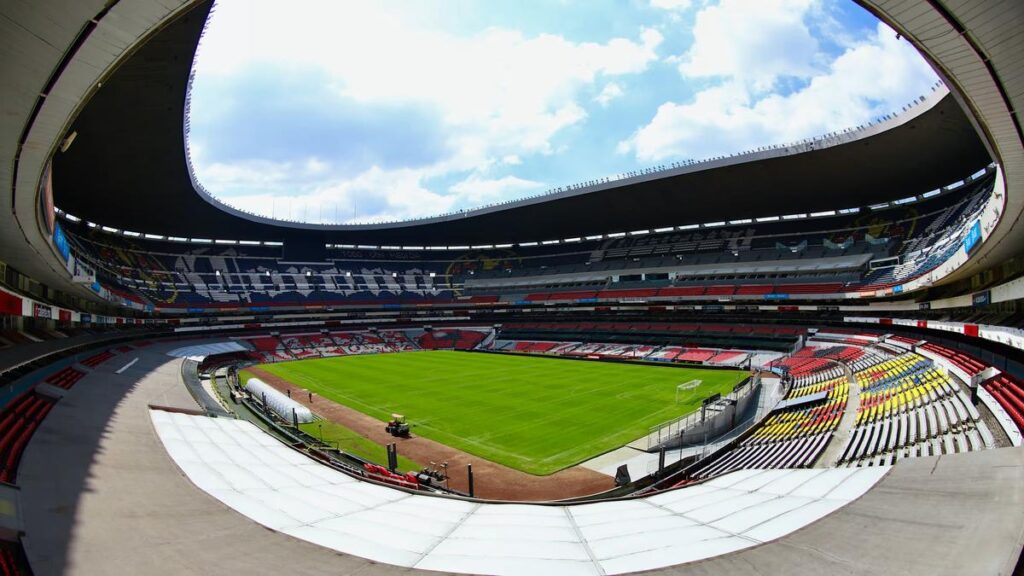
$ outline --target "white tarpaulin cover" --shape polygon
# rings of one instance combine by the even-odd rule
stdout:
[[[293,421],[293,412],[299,423],[308,423],[314,420],[313,414],[309,409],[257,378],[251,378],[245,383],[245,388],[251,395],[264,401],[268,407],[282,418],[289,422]]]
[[[572,505],[474,503],[452,499],[415,495],[357,480],[318,463],[284,445],[248,422],[155,411],[151,413],[156,430],[171,457],[196,486],[262,526],[347,554],[394,565],[447,572],[487,574],[578,575],[617,574],[665,567],[737,551],[782,537],[846,505],[869,490],[887,472],[888,467],[843,469],[749,470],[735,472],[704,483],[639,499]]]

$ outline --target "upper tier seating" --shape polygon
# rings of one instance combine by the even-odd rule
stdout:
[[[915,203],[872,211],[869,225],[859,212],[818,219],[764,222],[735,226],[583,241],[569,245],[558,244],[453,254],[447,251],[374,249],[328,250],[328,261],[321,264],[296,264],[282,261],[282,249],[263,246],[203,246],[112,235],[80,223],[63,222],[74,252],[95,267],[102,285],[131,303],[171,309],[242,307],[259,309],[279,306],[460,302],[524,301],[529,302],[705,297],[766,299],[876,289],[905,281],[937,267],[961,245],[962,235],[990,197],[994,179],[988,175],[953,193]],[[865,265],[871,259],[898,257],[896,267],[869,271]],[[764,274],[765,262],[794,263],[791,271],[774,264],[771,269],[788,273]],[[664,269],[656,278],[643,278],[630,270]],[[636,280],[609,281],[614,276]],[[565,289],[548,287],[565,282]],[[556,274],[563,280],[546,280]]]

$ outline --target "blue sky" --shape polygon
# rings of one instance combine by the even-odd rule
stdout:
[[[286,8],[272,0],[219,0],[197,55],[191,107],[190,151],[198,180],[215,196],[236,207],[274,217],[315,222],[369,222],[415,218],[531,195],[559,186],[687,159],[700,159],[808,137],[853,126],[895,110],[930,90],[937,76],[909,44],[857,6],[847,0],[426,0],[378,1],[290,0]]]

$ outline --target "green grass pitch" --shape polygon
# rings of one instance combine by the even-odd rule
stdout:
[[[327,443],[345,452],[373,462],[382,464],[387,462],[386,450],[384,446],[378,444],[339,424],[326,421],[315,421],[315,422],[300,424],[299,428],[306,433]],[[399,453],[398,468],[402,472],[422,470],[424,464],[408,459]]]
[[[695,410],[703,399],[715,393],[726,394],[747,376],[746,371],[697,369],[446,351],[421,352],[325,358],[264,365],[265,370],[324,397],[384,421],[394,412],[406,415],[416,434],[531,474],[548,475],[628,443],[645,435],[651,426]],[[687,403],[675,403],[677,385],[696,378],[704,382]]]

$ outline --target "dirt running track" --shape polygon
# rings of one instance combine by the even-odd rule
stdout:
[[[291,390],[293,398],[325,418],[345,426],[381,445],[397,441],[399,454],[421,463],[449,461],[450,487],[462,491],[468,491],[466,464],[473,464],[475,494],[479,498],[528,501],[554,500],[597,493],[614,488],[612,477],[578,466],[566,469],[547,476],[535,476],[501,465],[422,437],[415,437],[407,439],[395,438],[384,432],[384,423],[355,410],[316,395],[311,404],[304,390],[279,377],[255,367],[246,368],[262,380],[283,392]]]

